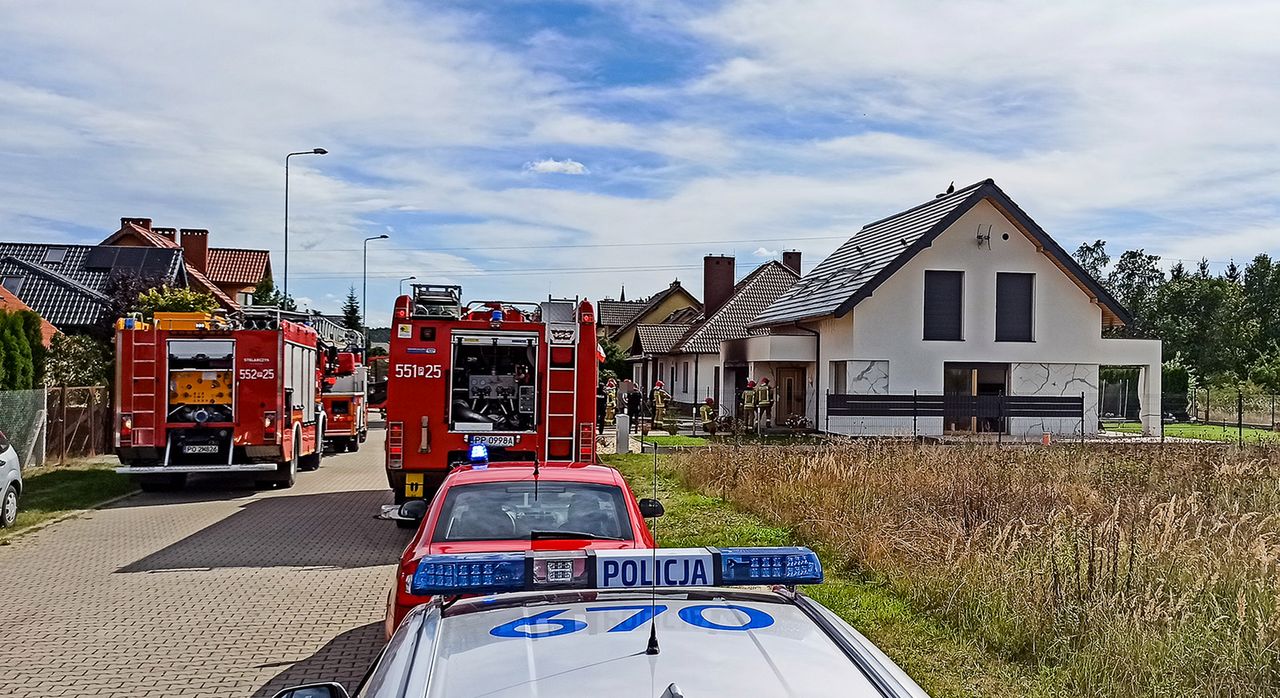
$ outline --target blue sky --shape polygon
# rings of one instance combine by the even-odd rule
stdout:
[[[369,244],[369,319],[386,315],[400,278],[463,283],[467,297],[537,298],[652,293],[677,276],[699,294],[702,254],[737,254],[740,275],[784,248],[803,250],[807,270],[865,223],[926,200],[954,180],[958,186],[991,176],[1066,247],[1104,237],[1114,252],[1138,246],[1171,259],[1247,260],[1258,252],[1280,253],[1280,83],[1275,77],[1280,6],[1262,2],[1128,4],[1088,1],[1053,5],[1029,0],[957,3],[832,0],[632,0],[440,2],[398,0],[226,1],[196,5],[122,0],[108,4],[54,0],[0,5],[0,223],[4,239],[96,242],[114,230],[120,216],[147,216],[160,226],[209,228],[216,246],[269,247],[280,276],[284,153],[322,146],[331,154],[292,160],[290,291],[319,309],[334,310],[349,285],[361,286],[360,241],[374,234],[392,237]]]

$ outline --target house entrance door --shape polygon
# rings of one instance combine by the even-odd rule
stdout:
[[[775,376],[777,383],[777,404],[775,410],[775,425],[786,424],[789,419],[793,417],[805,418],[806,414],[805,371],[804,367],[780,367],[775,370]]]
[[[1002,408],[1003,396],[1007,394],[1009,364],[981,363],[945,363],[944,368],[944,430],[950,432],[1007,432],[1007,427]]]

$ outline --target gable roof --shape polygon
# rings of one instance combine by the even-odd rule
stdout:
[[[609,327],[620,327],[626,324],[636,317],[646,305],[646,301],[620,301],[608,299],[604,299],[597,302],[597,317],[599,325]]]
[[[122,220],[122,227],[99,244],[103,246],[114,245],[122,239],[134,235],[154,247],[165,249],[180,249],[180,245],[164,235],[137,224],[130,220]]]
[[[258,285],[270,272],[269,252],[265,250],[234,248],[209,248],[208,252],[205,275],[216,284],[239,285]]]
[[[161,280],[172,285],[185,285],[186,278],[180,250],[131,247],[41,244],[37,243],[0,243],[0,277],[16,276],[22,279],[21,286],[13,293],[33,310],[57,327],[86,326],[101,323],[110,305],[109,291],[113,279],[125,272]],[[50,261],[50,251],[62,250],[60,261]]]
[[[1105,321],[1108,325],[1132,323],[1132,315],[1117,301],[991,180],[987,179],[939,197],[897,214],[868,224],[816,267],[750,323],[752,327],[784,324],[831,315],[841,317],[850,311],[918,253],[925,249],[960,217],[983,200],[989,201],[1086,293],[1102,307]]]
[[[218,301],[219,305],[228,310],[238,310],[239,304],[232,299],[205,275],[192,266],[187,266],[186,270],[189,278],[189,286],[197,290],[203,291],[211,295]]]
[[[652,310],[657,308],[668,298],[677,293],[683,293],[688,296],[694,307],[701,311],[702,304],[685,289],[677,279],[665,289],[654,295],[644,302],[643,306],[631,319],[616,330],[609,336],[611,340],[636,325]]]
[[[672,349],[683,337],[689,329],[689,325],[679,324],[642,324],[636,326],[636,339],[632,346],[633,354],[665,354],[670,353]]]
[[[795,285],[800,276],[797,272],[777,261],[771,261],[756,268],[739,282],[724,305],[704,321],[690,329],[674,348],[675,352],[700,353],[719,353],[721,341],[743,338],[749,335],[747,325],[752,319]]]

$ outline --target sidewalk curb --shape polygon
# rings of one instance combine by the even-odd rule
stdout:
[[[51,519],[13,533],[0,539],[0,546],[8,545],[20,538],[66,520],[78,517],[87,513],[135,496],[141,493],[140,488],[127,493],[98,503],[90,507],[71,511]]]

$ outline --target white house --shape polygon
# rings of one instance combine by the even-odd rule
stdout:
[[[1131,323],[1131,315],[1092,278],[991,180],[985,180],[867,225],[751,322],[753,330],[768,333],[722,343],[723,365],[743,365],[752,377],[770,377],[776,388],[775,421],[800,410],[820,429],[845,434],[940,434],[952,432],[997,431],[1022,437],[1096,432],[1099,366],[1137,366],[1141,374],[1141,416],[1144,433],[1159,433],[1162,345],[1156,340],[1105,338],[1102,330]]]

